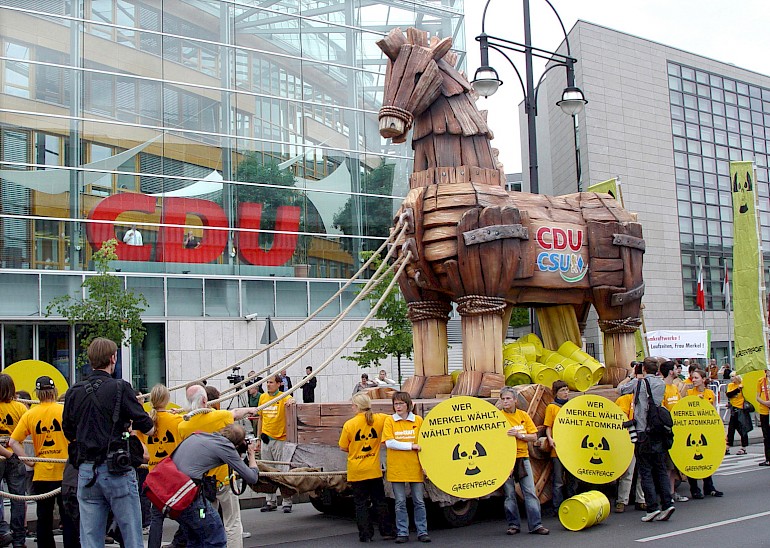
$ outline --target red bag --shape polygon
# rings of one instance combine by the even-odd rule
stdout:
[[[143,485],[145,494],[155,507],[164,514],[175,520],[195,499],[199,493],[199,485],[188,476],[180,471],[169,455],[161,460],[149,473]]]

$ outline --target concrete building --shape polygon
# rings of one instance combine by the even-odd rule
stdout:
[[[83,2],[20,0],[0,0],[0,323],[3,368],[25,358],[50,362],[71,382],[83,375],[75,365],[80,337],[64,318],[45,315],[51,300],[64,293],[80,295],[83,278],[93,274],[92,254],[109,238],[117,238],[119,259],[113,266],[126,287],[144,295],[150,304],[143,317],[148,333],[142,346],[121,351],[121,375],[143,390],[160,381],[174,385],[227,366],[260,350],[268,315],[279,338],[336,293],[361,264],[360,251],[378,248],[387,236],[393,215],[407,189],[411,163],[410,144],[392,145],[378,135],[377,112],[381,104],[386,59],[374,43],[394,27],[416,26],[437,35],[454,37],[456,52],[465,55],[462,0],[356,2],[352,0],[90,0]],[[359,373],[354,364],[339,357],[320,377],[316,401],[347,399]],[[288,369],[293,378],[303,377],[306,365],[317,366],[350,335],[370,309],[364,301],[320,347]],[[321,315],[272,351],[273,358],[302,344],[352,302],[355,285],[340,295]],[[265,356],[244,363],[242,373],[265,366]],[[224,373],[211,381],[221,389],[228,385]]]
[[[770,189],[768,182],[768,153],[770,149],[770,77],[580,20],[568,33],[573,55],[578,58],[577,81],[589,102],[575,124],[556,107],[565,83],[563,71],[550,70],[540,91],[538,127],[542,193],[566,194],[614,177],[620,178],[626,208],[639,214],[646,240],[644,313],[647,329],[710,329],[712,335],[712,355],[722,359],[727,353],[728,325],[722,289],[723,262],[731,262],[733,241],[731,184],[729,178],[729,160],[753,160],[756,168],[762,243],[765,251],[765,271],[770,261]],[[703,315],[695,304],[698,263],[703,259],[707,309]],[[528,172],[524,170],[524,188],[528,187]],[[576,166],[576,142],[580,167]]]

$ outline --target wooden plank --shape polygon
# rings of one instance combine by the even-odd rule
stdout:
[[[596,222],[587,220],[586,225],[586,232],[588,241],[590,258],[615,259],[620,259],[620,248],[612,244],[613,234],[623,230],[617,222]]]
[[[435,168],[437,164],[435,155],[434,142],[431,136],[426,136],[421,142],[425,142],[424,152],[427,165],[428,168]]]
[[[457,256],[457,241],[456,240],[450,240],[435,242],[425,246],[423,250],[423,257],[425,261],[431,262],[444,260],[448,258],[452,258]]]
[[[433,376],[427,377],[420,393],[420,398],[435,398],[436,394],[444,394],[452,392],[453,386],[451,375],[439,375],[437,376]]]
[[[422,172],[428,168],[428,142],[432,146],[432,140],[430,137],[426,137],[413,142],[414,155],[413,168],[414,172]]]
[[[425,69],[422,75],[416,84],[406,105],[405,109],[410,112],[423,112],[430,106],[441,93],[442,74],[435,64],[428,61]]]
[[[641,251],[645,251],[646,246],[645,241],[641,238],[635,237],[630,235],[622,234],[613,234],[613,244],[619,246],[627,247],[637,249]]]
[[[430,109],[428,109],[427,114],[431,116],[433,131],[436,134],[444,134],[447,130],[446,111],[451,110],[447,102],[443,97],[439,97],[433,104]]]
[[[471,136],[478,133],[478,128],[468,112],[466,112],[467,104],[464,100],[465,96],[461,95],[447,98],[448,104],[450,105],[452,112],[460,125],[463,136]]]
[[[485,242],[479,246],[479,253],[483,274],[483,279],[485,291],[484,295],[504,297],[506,289],[499,288],[500,274],[503,267],[502,254],[502,243],[499,239]],[[479,218],[479,225],[486,227],[493,226],[499,226],[502,222],[502,216],[501,209],[496,207],[492,208],[488,207],[481,210]]]
[[[443,226],[424,230],[422,240],[424,245],[426,244],[442,240],[451,239],[455,239],[457,236],[457,229],[456,225],[451,225],[447,226]]]
[[[462,395],[477,396],[483,377],[483,372],[479,371],[472,371],[464,370],[458,377],[457,382],[452,391],[452,395]]]
[[[477,395],[480,397],[490,397],[493,390],[498,390],[505,386],[505,378],[503,374],[486,372],[483,374],[481,383],[479,387]]]
[[[422,46],[427,48],[429,43],[428,40],[428,32],[420,30],[414,27],[408,27],[406,33],[407,38],[408,42],[417,46]]]
[[[320,413],[321,403],[315,403],[303,404],[298,403],[295,407],[297,408],[296,417],[298,423],[313,426],[320,426]]]
[[[413,141],[417,141],[430,134],[435,133],[432,122],[432,118],[430,110],[423,111],[423,113],[416,117],[413,128],[413,133],[412,137]]]
[[[613,306],[619,306],[624,304],[629,301],[633,301],[640,300],[644,294],[645,286],[646,285],[642,284],[638,286],[625,292],[620,293],[616,293],[612,295],[610,303]]]
[[[468,247],[464,245],[461,233],[477,228],[479,225],[480,208],[472,208],[465,213],[458,224],[458,261],[464,287],[469,294],[484,295],[483,271],[478,246],[474,246]]]
[[[521,248],[524,247],[519,239],[513,238],[508,238],[502,241],[501,256],[505,265],[500,272],[499,288],[507,294],[513,283],[514,278],[518,275],[520,269],[521,253]],[[509,226],[521,226],[521,216],[518,209],[511,207],[503,207],[501,211],[501,224]]]
[[[395,63],[388,63],[388,77],[384,91],[383,104],[390,105],[394,104],[395,98],[400,86],[400,79],[403,74],[414,48],[412,45],[407,44],[401,47],[400,51]],[[406,100],[408,96],[403,99]]]
[[[436,157],[436,166],[453,166],[459,164],[461,157],[460,142],[458,137],[446,134],[433,135],[434,145],[434,150]]]
[[[479,161],[479,165],[488,169],[495,170],[495,163],[492,157],[490,142],[485,135],[475,135],[473,138],[474,147]],[[495,172],[494,177],[495,179],[500,178]]]
[[[460,94],[465,91],[461,85],[453,79],[444,74],[442,79],[441,86],[441,95],[448,97]]]
[[[459,195],[439,195],[436,200],[436,208],[439,209],[462,207],[470,208],[477,206],[477,197],[475,194],[471,195],[466,194],[464,195],[457,194]]]
[[[396,59],[401,47],[406,44],[406,37],[403,33],[400,28],[395,28],[390,31],[386,37],[376,42],[376,44],[391,60]]]
[[[461,163],[465,166],[478,166],[479,162],[474,144],[471,138],[466,137],[462,137],[460,145],[461,147]]]
[[[601,272],[607,272],[622,271],[624,267],[623,260],[619,259],[591,258],[590,271]]]
[[[594,272],[589,268],[590,285],[605,285],[622,286],[623,282],[623,271],[614,271],[610,272],[604,271],[600,271]]]
[[[428,65],[430,58],[430,51],[424,48],[417,47],[413,47],[411,51],[406,65],[404,69],[403,75],[407,80]],[[385,103],[383,104],[407,105],[413,94],[415,87],[414,81],[407,81],[401,80],[399,84],[398,90],[392,103]],[[397,61],[397,65],[401,58],[402,52]]]
[[[472,88],[468,81],[455,67],[448,63],[445,57],[437,61],[438,67],[444,72],[446,76],[461,87],[465,91],[470,91]]]
[[[459,296],[467,294],[464,287],[460,272],[458,261],[454,259],[445,261],[444,265],[446,269],[447,277],[447,282],[452,289],[454,295]]]

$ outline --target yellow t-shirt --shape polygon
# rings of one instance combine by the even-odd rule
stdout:
[[[742,409],[745,402],[742,389],[742,384],[737,384],[733,382],[730,382],[727,387],[726,390],[728,393],[741,387],[741,391],[736,395],[728,399],[731,406]]]
[[[513,428],[520,430],[527,434],[537,433],[537,429],[532,420],[526,412],[518,408],[515,412],[511,413],[503,411],[503,414]],[[528,458],[528,442],[517,438],[517,449],[516,458]]]
[[[287,398],[284,398],[269,406],[263,409],[260,413],[262,420],[262,433],[267,435],[276,440],[285,440],[287,436],[285,406]],[[259,403],[260,406],[283,393],[279,391],[272,395],[266,393],[260,394]]]
[[[615,402],[621,409],[629,420],[632,420],[634,417],[634,411],[633,404],[635,396],[634,392],[620,396]]]
[[[21,417],[28,411],[27,406],[17,401],[13,400],[7,403],[0,403],[0,436],[11,436],[19,422]]]
[[[363,411],[346,422],[343,427],[338,444],[340,448],[347,451],[347,480],[350,482],[383,477],[380,462],[380,448],[385,419],[387,415],[378,413],[373,415],[373,425],[368,425]]]
[[[543,424],[547,427],[553,428],[555,423],[555,419],[559,412],[562,407],[554,403],[550,403],[546,408],[544,420]],[[557,453],[556,448],[552,448],[550,455],[552,457],[558,457]]]
[[[149,455],[148,467],[151,470],[164,458],[172,453],[180,441],[179,426],[183,419],[182,415],[178,415],[164,411],[159,411],[157,419],[156,430],[154,434],[149,437],[145,434],[138,431],[134,433],[147,448]]]
[[[65,460],[68,456],[68,441],[62,431],[62,423],[63,405],[53,402],[45,402],[34,407],[22,416],[11,437],[19,443],[23,442],[31,434],[36,457]],[[65,464],[42,462],[37,462],[34,467],[33,481],[62,481]]]
[[[770,401],[770,381],[768,381],[766,377],[762,377],[764,378],[759,379],[757,385],[756,393],[758,397],[766,401]],[[768,407],[758,403],[756,410],[758,414],[762,415],[766,415],[770,414],[770,410]]]
[[[666,384],[665,389],[663,401],[663,405],[666,409],[671,410],[676,403],[680,400],[681,396],[678,388],[673,384]]]
[[[198,431],[212,433],[217,431],[234,422],[232,412],[225,410],[214,410],[210,412],[198,414],[191,417],[189,421],[181,421],[178,425],[178,430],[180,439],[178,443]],[[210,471],[210,475],[214,475],[220,483],[224,484],[227,480],[228,472],[228,468],[226,464],[215,468]]]
[[[410,451],[387,449],[386,468],[388,482],[423,482],[424,478],[417,451]],[[393,439],[399,442],[416,443],[419,431],[423,421],[422,416],[410,415],[414,420],[404,419],[394,414],[386,418],[383,429],[382,442]]]
[[[698,392],[697,388],[692,388],[687,391],[687,396],[697,396],[705,399],[714,406],[716,400],[714,392],[710,389],[705,389],[703,393]]]

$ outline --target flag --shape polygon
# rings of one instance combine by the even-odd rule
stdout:
[[[702,310],[705,311],[706,306],[705,301],[705,294],[703,276],[703,267],[702,262],[699,265],[697,283],[696,306]]]
[[[725,260],[724,269],[724,274],[723,279],[722,290],[725,301],[725,310],[730,310],[730,293],[729,276],[727,263]]]

